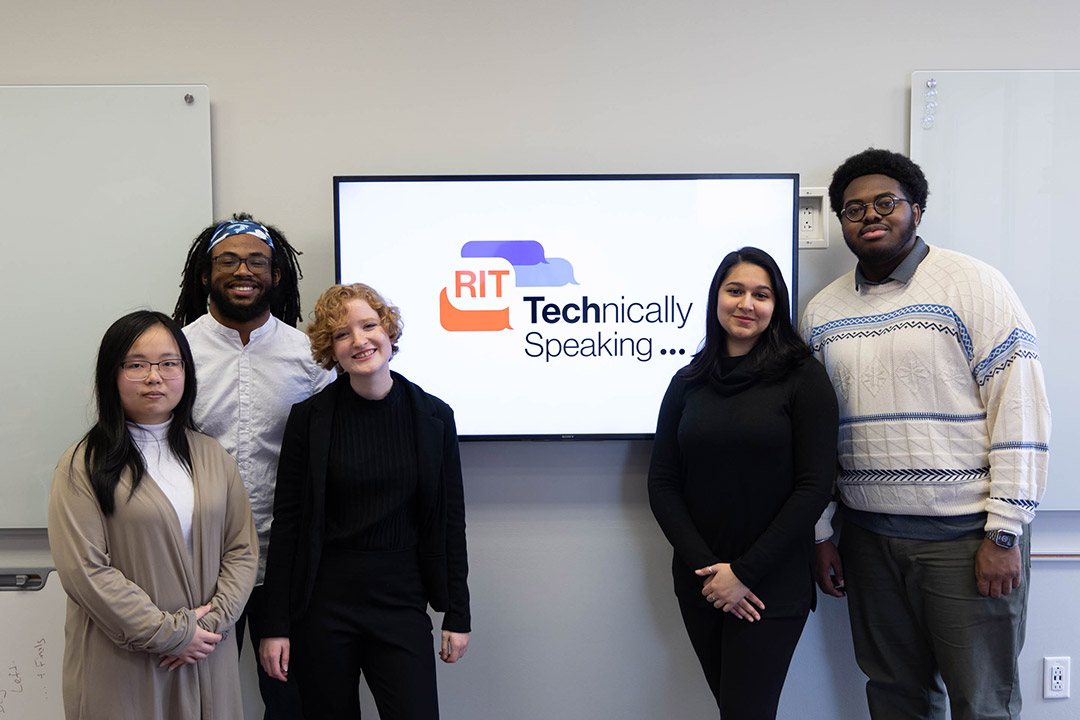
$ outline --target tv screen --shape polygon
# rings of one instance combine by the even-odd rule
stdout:
[[[709,283],[725,254],[746,244],[763,248],[775,258],[795,299],[796,291],[798,175],[679,174],[675,175],[469,176],[335,176],[335,223],[338,281],[370,284],[401,311],[405,329],[390,367],[449,403],[455,411],[459,434],[465,439],[647,438],[654,432],[658,407],[672,374],[689,362],[702,341]]]

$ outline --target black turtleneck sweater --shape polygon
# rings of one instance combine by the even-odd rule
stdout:
[[[395,383],[387,396],[379,400],[367,400],[356,393],[347,382],[337,384],[335,391],[339,394],[332,425],[326,488],[326,547],[365,551],[393,551],[417,547],[418,527],[414,502],[418,480],[413,413],[399,384]]]
[[[672,380],[661,405],[648,480],[650,503],[657,521],[674,548],[676,587],[701,590],[701,579],[691,582],[686,573],[720,562],[731,564],[734,574],[765,603],[764,617],[800,613],[813,606],[813,526],[828,502],[836,471],[838,408],[835,392],[822,365],[808,357],[783,379],[762,381],[739,363],[740,358],[725,358],[723,366],[706,382],[689,384],[677,374]]]

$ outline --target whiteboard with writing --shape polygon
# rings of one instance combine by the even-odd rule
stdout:
[[[22,720],[55,720],[63,717],[62,690],[62,668],[66,595],[56,574],[51,572],[41,590],[0,590],[0,672],[0,717]]]

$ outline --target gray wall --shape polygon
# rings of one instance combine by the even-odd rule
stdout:
[[[1073,66],[1080,5],[1070,1],[964,3],[919,0],[886,6],[847,1],[738,3],[709,0],[549,0],[258,2],[148,4],[139,0],[88,3],[65,0],[55,3],[8,3],[0,29],[0,84],[206,82],[211,93],[215,211],[220,216],[241,208],[281,226],[304,252],[306,308],[333,278],[332,178],[333,174],[607,172],[800,172],[805,186],[824,186],[839,160],[872,144],[907,151],[908,75],[919,68],[1061,68]],[[668,572],[669,550],[650,517],[643,488],[649,444],[619,443],[466,445],[463,449],[469,511],[475,629],[469,654],[459,666],[439,668],[443,713],[446,718],[708,717],[711,702],[678,620]],[[843,602],[824,597],[804,636],[781,704],[781,717],[809,720],[864,717],[861,683],[852,659]],[[1039,561],[1022,673],[1028,718],[1075,718],[1077,700],[1041,701],[1041,655],[1080,655],[1080,638],[1058,597],[1076,597],[1080,570],[1074,563]],[[801,301],[852,264],[833,221],[829,250],[802,251]],[[1076,517],[1050,518],[1047,548],[1077,550]],[[0,563],[41,551],[41,536],[0,536]],[[177,228],[177,243],[187,243],[198,228]]]

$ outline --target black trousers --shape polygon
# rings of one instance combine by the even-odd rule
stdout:
[[[806,622],[808,611],[793,617],[765,617],[752,623],[715,608],[700,595],[702,580],[693,575],[693,580],[677,578],[677,595],[685,627],[720,711],[720,717],[726,720],[775,720],[779,698],[793,654]]]
[[[262,624],[264,601],[264,589],[261,585],[254,588],[246,606],[235,626],[238,652],[242,653],[246,623],[255,655],[260,693],[265,707],[264,720],[303,720],[300,697],[296,682],[290,673],[288,682],[284,683],[267,675],[259,662],[259,643],[265,635]]]
[[[327,719],[342,720],[360,717],[359,680],[363,673],[378,709],[380,720],[437,720],[438,708],[432,629],[416,556],[416,549],[398,552],[339,552],[323,554],[311,600],[304,617],[292,627],[290,671],[298,681],[305,717],[309,720]]]

